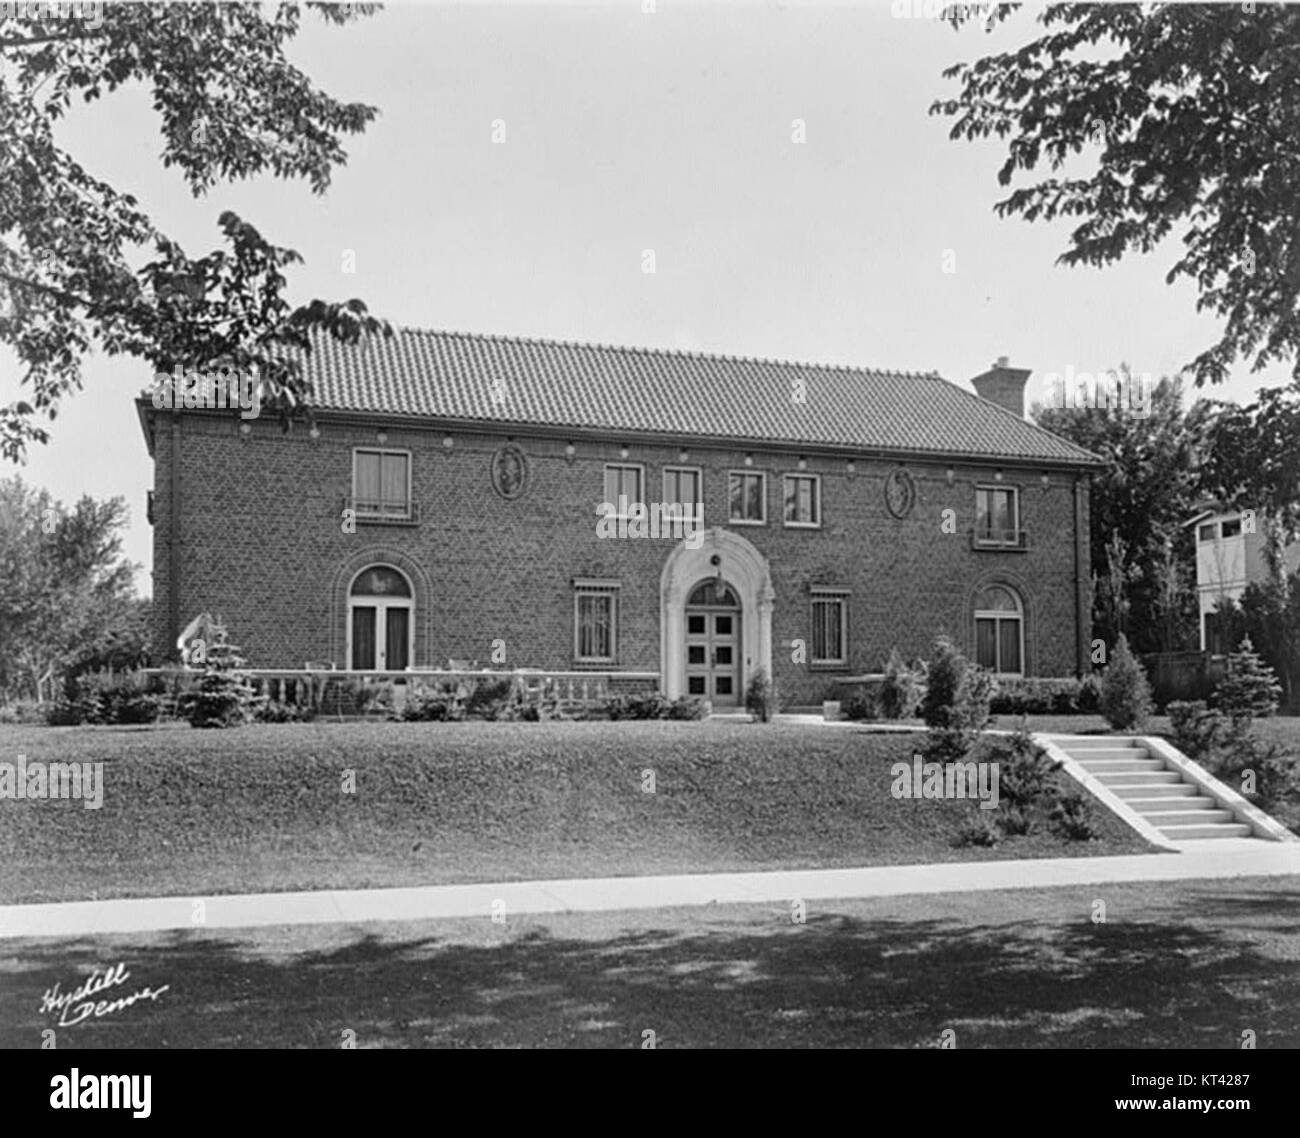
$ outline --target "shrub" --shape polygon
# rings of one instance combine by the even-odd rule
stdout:
[[[994,820],[995,824],[1004,836],[1011,837],[1028,835],[1036,829],[1035,821],[1029,809],[1021,805],[1013,803],[1000,804]]]
[[[18,700],[11,703],[0,705],[0,724],[7,725],[11,724],[24,725],[43,723],[47,722],[47,710],[44,705],[28,700]]]
[[[936,641],[934,653],[928,669],[926,692],[921,704],[921,714],[930,729],[925,752],[929,761],[948,762],[958,760],[967,753],[980,733],[988,725],[990,699],[997,687],[994,677],[986,670],[972,666],[948,638],[942,637]]]
[[[1003,836],[1014,836],[1032,833],[1044,822],[1056,833],[1070,840],[1086,840],[1096,836],[1089,802],[1075,789],[1067,789],[1070,785],[1060,772],[1061,764],[1050,757],[1023,727],[1008,736],[986,736],[982,742],[979,757],[981,761],[998,763],[999,804],[995,821]]]
[[[253,717],[257,722],[273,724],[310,721],[315,718],[315,711],[309,707],[276,700],[269,700],[254,708]]]
[[[1077,712],[1081,714],[1090,714],[1100,711],[1101,695],[1101,678],[1093,672],[1081,679],[1077,699]]]
[[[959,705],[964,699],[967,691],[969,666],[966,659],[947,637],[940,637],[935,643],[932,657],[928,668],[926,691],[920,703],[921,717],[929,728],[949,728]]]
[[[672,702],[667,717],[672,720],[697,720],[707,717],[711,712],[711,703],[699,697],[683,696]]]
[[[764,668],[760,668],[753,675],[747,687],[745,698],[745,707],[754,720],[765,723],[770,721],[776,709],[776,698],[775,689]]]
[[[229,642],[226,627],[218,620],[211,625],[212,643],[205,646],[204,669],[196,688],[182,696],[181,710],[195,728],[224,728],[238,725],[249,721],[259,701],[244,671],[245,661],[238,646]]]
[[[972,846],[991,847],[997,844],[1002,835],[994,819],[990,817],[990,811],[976,810],[973,815],[964,820],[951,843],[956,846]]]
[[[1255,717],[1266,717],[1275,713],[1282,689],[1273,670],[1264,663],[1254,649],[1250,638],[1246,637],[1241,643],[1237,652],[1228,654],[1226,676],[1215,690],[1214,699],[1216,706],[1236,723],[1247,723]]]
[[[990,711],[997,715],[1063,715],[1088,714],[1096,711],[1098,704],[1099,684],[1095,676],[1090,675],[1082,679],[1066,678],[1025,678],[999,679],[996,691],[990,700]]]
[[[980,752],[981,761],[998,763],[1000,801],[1021,807],[1033,807],[1056,799],[1057,775],[1061,765],[1049,757],[1046,751],[1034,741],[1030,733],[1022,727],[1009,736],[990,736],[985,739]]]
[[[502,718],[514,701],[514,681],[509,677],[498,679],[484,679],[477,682],[468,697],[465,706],[465,716],[492,720]]]
[[[671,715],[675,704],[659,692],[644,694],[615,695],[606,700],[603,709],[610,719],[661,719],[686,717],[680,713],[676,716]]]
[[[1214,775],[1262,807],[1268,809],[1300,794],[1300,773],[1295,755],[1277,744],[1266,744],[1248,731],[1219,743],[1208,756],[1204,764]]]
[[[1128,730],[1141,727],[1151,715],[1152,707],[1151,690],[1141,663],[1133,656],[1125,635],[1121,633],[1102,678],[1100,704],[1100,711],[1114,730]]]
[[[465,718],[465,706],[455,691],[446,691],[438,690],[422,684],[412,684],[401,713],[401,718],[405,721],[458,721]]]
[[[156,721],[160,715],[161,702],[158,696],[148,690],[149,682],[138,673],[118,673],[103,671],[84,673],[72,679],[66,687],[64,696],[49,709],[48,720],[52,725],[144,724]]]
[[[1091,806],[1081,793],[1069,792],[1060,795],[1049,811],[1049,824],[1053,831],[1072,841],[1084,841],[1091,840],[1099,836],[1095,824]]]
[[[875,719],[880,712],[877,694],[869,691],[855,693],[842,704],[842,710],[845,718],[858,721]]]
[[[1170,703],[1166,709],[1171,721],[1172,741],[1179,750],[1192,760],[1199,761],[1214,750],[1226,736],[1229,722],[1219,711],[1208,709],[1204,701],[1176,701]]]
[[[895,720],[909,718],[915,714],[925,692],[924,675],[906,663],[896,648],[891,650],[884,674],[884,679],[879,690],[876,700],[880,715],[886,719]]]

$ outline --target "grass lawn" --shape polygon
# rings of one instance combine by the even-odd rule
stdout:
[[[937,1047],[942,1031],[953,1029],[957,1048],[1236,1048],[1248,1028],[1263,1049],[1300,1047],[1300,878],[1176,882],[812,903],[804,925],[793,924],[784,906],[739,906],[614,913],[378,925],[202,931],[64,941],[0,941],[0,1047],[35,1047],[59,1013],[40,1015],[41,995],[58,981],[65,994],[91,971],[123,963],[130,975],[123,989],[170,986],[157,1000],[57,1030],[57,1047],[338,1047],[349,1030],[358,1047],[641,1047],[644,1031],[654,1031],[659,1047]],[[1092,921],[1096,900],[1106,902],[1105,924]]]
[[[0,903],[115,897],[375,887],[561,877],[856,866],[986,858],[1105,855],[1146,851],[1148,846],[1102,807],[1095,811],[1102,838],[1074,844],[1044,833],[1006,841],[995,848],[953,848],[952,837],[979,807],[972,801],[896,800],[890,795],[890,764],[909,758],[918,736],[871,734],[849,727],[713,722],[387,724],[367,723],[253,726],[227,731],[197,731],[183,725],[146,728],[0,728],[0,752],[6,761],[103,761],[103,808],[87,811],[78,800],[0,801]],[[347,770],[355,771],[355,793],[341,792]],[[646,771],[654,771],[655,793],[642,790]]]

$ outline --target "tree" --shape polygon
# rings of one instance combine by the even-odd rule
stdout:
[[[204,658],[205,667],[196,689],[183,697],[181,708],[194,728],[223,728],[241,725],[251,718],[257,697],[245,671],[246,661],[239,646],[230,643],[225,623],[218,617],[211,626],[212,642],[205,645]]]
[[[1259,390],[1255,402],[1247,406],[1217,402],[1213,404],[1214,415],[1207,434],[1203,480],[1208,495],[1226,503],[1230,508],[1254,510],[1260,531],[1266,535],[1274,573],[1280,573],[1280,550],[1286,539],[1300,533],[1300,380],[1284,388]]]
[[[133,595],[133,577],[137,567],[121,558],[121,530],[127,522],[126,504],[120,497],[101,503],[84,496],[70,512],[45,491],[27,487],[18,476],[0,482],[0,696],[30,696],[41,702],[54,696],[65,678],[98,663],[120,665],[137,663],[145,637],[139,602]]]
[[[1233,720],[1234,727],[1248,726],[1252,718],[1269,716],[1276,710],[1281,689],[1273,670],[1263,663],[1247,636],[1241,642],[1237,652],[1228,654],[1226,676],[1216,689],[1215,698],[1218,707]]]
[[[1121,633],[1111,655],[1110,662],[1103,673],[1100,700],[1100,712],[1113,728],[1120,730],[1140,729],[1152,713],[1152,701],[1150,687],[1142,665],[1131,651],[1126,637]]]
[[[227,210],[218,221],[226,246],[194,259],[156,226],[134,198],[97,178],[56,142],[55,127],[77,98],[91,101],[134,82],[150,85],[163,128],[163,166],[179,168],[196,198],[222,179],[243,179],[267,172],[282,178],[307,178],[316,194],[326,191],[334,167],[347,161],[339,136],[360,133],[378,112],[371,106],[341,103],[317,90],[283,53],[300,28],[299,5],[232,4],[107,4],[97,23],[0,15],[0,341],[17,355],[30,396],[0,408],[0,454],[19,461],[29,442],[48,442],[49,433],[34,420],[40,413],[53,420],[62,398],[80,388],[82,361],[91,348],[146,359],[156,372],[226,370],[256,378],[264,404],[286,420],[300,412],[309,396],[300,365],[315,329],[351,343],[368,332],[390,331],[358,299],[291,306],[283,296],[286,267],[301,260],[297,253],[268,243],[253,225]],[[336,25],[373,12],[376,4],[310,5]],[[149,248],[156,258],[133,269]]]
[[[1237,357],[1253,357],[1253,371],[1286,360],[1300,379],[1300,168],[1295,159],[1295,139],[1300,136],[1300,7],[1260,3],[1208,5],[1052,4],[1037,14],[1044,33],[1016,50],[953,65],[943,75],[962,84],[958,97],[935,100],[930,112],[952,118],[951,139],[1007,139],[1007,156],[998,174],[999,185],[1009,187],[1017,174],[1046,167],[1050,174],[1032,185],[1018,186],[995,206],[999,216],[1021,216],[1026,220],[1078,219],[1058,264],[1104,267],[1131,253],[1148,253],[1175,233],[1181,242],[1166,283],[1187,279],[1198,289],[1198,307],[1224,319],[1221,337],[1188,364],[1197,384],[1222,382]],[[975,6],[954,4],[949,21],[957,27],[970,19]],[[999,5],[989,16],[990,25],[1006,20],[1016,5]]]
[[[1285,707],[1295,709],[1300,703],[1300,571],[1292,575],[1248,584],[1238,602],[1222,601],[1219,607],[1231,643],[1247,638],[1262,659],[1275,674],[1282,687],[1281,699]]]
[[[1185,411],[1182,383],[1166,377],[1152,387],[1148,414],[1141,418],[1119,407],[1034,407],[1031,414],[1038,425],[1101,456],[1107,465],[1093,476],[1090,499],[1090,564],[1094,587],[1093,621],[1096,635],[1110,643],[1122,632],[1131,637],[1138,652],[1151,652],[1195,646],[1199,620],[1194,592],[1186,578],[1171,577],[1170,562],[1194,565],[1194,533],[1184,525],[1206,493],[1200,471],[1205,461],[1207,431],[1212,415],[1212,405],[1200,399]],[[1121,368],[1125,391],[1135,382],[1126,367]]]

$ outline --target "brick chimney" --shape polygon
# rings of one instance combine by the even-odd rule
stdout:
[[[1031,370],[1009,367],[1009,357],[1003,356],[998,358],[989,370],[973,378],[971,382],[979,396],[1008,410],[1020,418],[1025,418],[1025,405],[1024,392]]]

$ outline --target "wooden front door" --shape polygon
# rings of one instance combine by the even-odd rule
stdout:
[[[719,588],[716,581],[708,580],[695,588],[688,599],[685,612],[686,694],[710,699],[715,707],[739,706],[741,700],[741,608],[733,590],[724,584]]]

